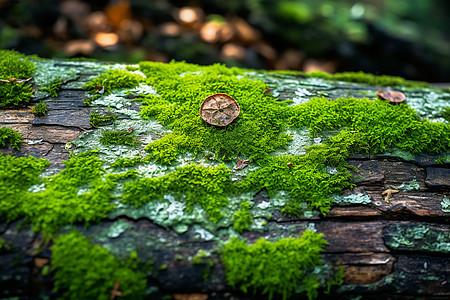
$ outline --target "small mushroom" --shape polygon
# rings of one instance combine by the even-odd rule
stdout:
[[[230,96],[226,94],[219,93],[211,95],[204,99],[200,107],[200,116],[208,123],[216,126],[223,127],[228,125],[237,118],[240,112],[240,108],[236,100]]]
[[[395,104],[403,102],[406,100],[406,96],[402,92],[396,91],[379,90],[378,89],[377,94],[380,98],[388,101],[392,104]]]

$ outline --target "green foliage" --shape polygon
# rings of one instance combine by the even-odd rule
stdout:
[[[124,145],[135,146],[139,144],[139,143],[136,139],[136,137],[131,133],[126,132],[128,131],[117,130],[119,131],[109,130],[106,130],[102,131],[102,136],[100,139],[100,143],[103,145]]]
[[[199,153],[205,150],[209,150],[214,153],[219,160],[232,160],[236,155],[248,157],[253,161],[266,159],[269,153],[279,148],[285,147],[290,140],[289,136],[282,133],[287,109],[286,104],[277,101],[264,93],[267,87],[263,82],[235,77],[243,71],[237,69],[229,69],[219,65],[204,67],[182,63],[175,63],[165,64],[149,62],[142,62],[139,69],[147,76],[147,83],[156,88],[160,96],[149,95],[142,98],[143,104],[141,114],[144,119],[154,118],[164,125],[168,126],[173,132],[162,139],[149,144],[146,148],[158,162],[169,163],[176,159],[177,155],[185,151]],[[199,115],[199,108],[203,100],[208,96],[215,93],[225,93],[236,99],[241,109],[241,114],[234,122],[224,128],[220,128],[207,124]]]
[[[10,78],[23,79],[28,78],[32,76],[35,69],[34,64],[29,60],[27,56],[20,53],[16,51],[8,50],[0,50],[0,79],[4,79],[6,80]]]
[[[216,222],[222,217],[220,209],[228,204],[228,200],[225,195],[230,193],[231,186],[230,171],[223,165],[214,168],[210,168],[199,165],[190,165],[177,168],[176,171],[160,177],[142,178],[133,182],[129,182],[125,183],[124,192],[122,200],[123,202],[135,205],[137,207],[154,200],[164,201],[164,195],[168,194],[173,195],[176,199],[185,203],[188,211],[192,209],[195,204],[197,204],[204,208],[212,222]]]
[[[117,70],[110,70],[104,74],[92,80],[86,84],[83,88],[88,91],[94,94],[99,92],[98,87],[104,87],[104,95],[110,94],[112,90],[116,89],[125,88],[133,88],[139,85],[140,82],[144,81],[144,78],[139,75],[128,72],[129,71],[115,69]]]
[[[32,90],[31,85],[24,82],[22,83],[13,82],[9,83],[0,82],[0,107],[8,105],[17,105],[23,102],[28,102],[33,94]]]
[[[31,156],[27,157],[16,157],[8,155],[4,155],[0,153],[0,217],[5,217],[9,221],[15,219],[20,216],[24,215],[23,206],[26,205],[26,199],[25,192],[33,185],[43,181],[37,177],[44,169],[48,167],[50,163],[46,160],[42,159],[37,159]]]
[[[450,122],[450,106],[446,107],[444,107],[441,112],[443,118],[448,122]]]
[[[125,158],[120,158],[115,161],[111,166],[112,167],[131,167],[136,165],[137,163],[144,162],[146,159],[141,156],[142,155],[138,155],[132,158],[127,157]]]
[[[116,280],[120,282],[121,299],[142,299],[144,295],[146,286],[146,275],[138,271],[139,261],[135,252],[131,253],[130,258],[126,261],[119,261],[104,248],[93,244],[84,236],[80,235],[77,231],[58,236],[55,240],[55,243],[52,248],[52,267],[55,272],[55,291],[65,291],[63,299],[110,299]]]
[[[117,118],[118,117],[114,115],[110,115],[102,116],[101,114],[92,112],[90,115],[90,124],[94,127],[96,128],[106,123],[114,122]]]
[[[291,126],[300,127],[307,126],[313,134],[322,131],[345,127],[348,132],[355,132],[354,136],[359,140],[357,149],[352,150],[353,153],[363,152],[378,153],[384,152],[391,148],[397,148],[415,153],[427,152],[432,153],[442,153],[450,148],[450,125],[442,123],[432,123],[427,120],[421,120],[413,109],[406,104],[392,105],[385,100],[351,99],[342,98],[331,101],[324,98],[313,98],[309,102],[293,107],[293,115],[289,122]]]
[[[24,79],[31,77],[35,68],[34,64],[28,60],[26,56],[15,51],[7,50],[0,50],[0,79],[7,80],[11,78]],[[17,105],[21,102],[28,102],[32,96],[33,92],[30,84],[24,82],[20,83],[16,82],[0,82],[0,107],[12,104],[13,105]]]
[[[26,159],[7,156],[0,157],[3,173],[1,179],[0,191],[5,196],[1,198],[0,213],[6,216],[8,220],[13,220],[19,217],[23,217],[32,224],[33,230],[42,232],[47,236],[57,231],[60,226],[77,222],[95,222],[106,216],[114,207],[110,202],[111,197],[110,192],[116,186],[116,181],[130,177],[136,174],[132,171],[121,174],[109,174],[101,178],[104,173],[101,161],[96,157],[88,153],[88,154],[76,156],[65,162],[66,168],[56,175],[41,180],[37,179],[40,172],[48,166],[49,162],[45,160],[38,160],[31,157]],[[26,191],[33,185],[43,181],[42,185],[30,191]]]
[[[240,208],[233,216],[233,226],[234,230],[240,233],[244,230],[249,229],[250,226],[253,222],[253,218],[250,210],[252,205],[248,202],[245,202],[241,203]]]
[[[13,149],[19,150],[23,142],[23,139],[21,133],[8,127],[3,127],[1,128],[0,129],[0,147],[4,147],[8,144],[10,144],[11,145]]]
[[[45,102],[44,101],[40,101],[35,107],[32,107],[33,112],[36,116],[41,117],[45,116],[47,113],[47,106]]]
[[[321,235],[307,229],[300,238],[284,238],[273,243],[262,239],[257,240],[255,244],[249,246],[243,241],[236,238],[227,243],[221,253],[221,257],[225,270],[228,283],[233,287],[237,287],[245,293],[251,291],[265,294],[269,294],[269,300],[279,295],[284,299],[289,299],[298,291],[306,292],[308,299],[313,299],[317,297],[319,288],[326,285],[322,278],[325,274],[315,271],[322,263],[320,252],[327,243]]]
[[[53,80],[48,87],[42,87],[41,86],[40,91],[44,91],[49,93],[52,98],[54,98],[58,96],[58,91],[59,91],[62,84],[62,82],[60,78],[57,78]]]

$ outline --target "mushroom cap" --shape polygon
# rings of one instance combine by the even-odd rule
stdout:
[[[385,100],[387,100],[391,103],[400,103],[405,101],[406,100],[406,96],[402,92],[396,91],[378,90],[377,93],[377,95],[381,98]]]
[[[208,123],[215,126],[223,127],[229,125],[233,120],[237,118],[240,112],[240,108],[236,100],[230,96],[226,94],[218,93],[209,96],[205,98],[200,107],[200,116]]]

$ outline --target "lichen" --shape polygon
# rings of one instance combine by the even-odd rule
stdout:
[[[446,197],[443,197],[442,202],[441,200],[441,205],[442,211],[446,213],[450,213],[450,199]]]
[[[138,271],[140,263],[136,252],[132,252],[129,258],[125,261],[121,261],[117,259],[104,248],[93,244],[85,237],[81,235],[76,231],[59,236],[54,240],[54,244],[52,248],[52,268],[55,273],[55,291],[65,291],[61,298],[68,299],[110,299],[112,291],[117,281],[119,284],[119,290],[122,294],[122,299],[142,299],[145,293],[146,283],[146,274],[142,272]]]
[[[351,194],[347,196],[337,196],[339,195],[334,196],[334,199],[336,203],[341,203],[360,204],[366,204],[366,205],[371,203],[371,200],[369,196],[365,194],[359,193],[357,194]]]
[[[0,128],[0,147],[6,147],[7,144],[10,144],[13,149],[19,150],[23,142],[23,139],[21,133],[8,127],[4,127]]]
[[[289,299],[295,294],[304,292],[309,299],[315,299],[318,295],[318,289],[325,286],[324,277],[333,282],[330,270],[323,270],[319,271],[322,261],[320,253],[327,243],[321,235],[307,229],[300,238],[284,238],[272,243],[263,239],[259,239],[252,245],[248,245],[243,241],[236,238],[227,243],[221,253],[221,258],[224,265],[227,281],[231,286],[238,288],[245,293],[251,292],[255,293],[268,294],[269,299],[279,296],[283,299]],[[342,278],[342,274],[338,274],[339,279],[334,282],[339,283]]]

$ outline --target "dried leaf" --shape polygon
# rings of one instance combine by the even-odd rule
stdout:
[[[249,160],[247,159],[241,160],[243,159],[237,158],[236,166],[232,169],[235,170],[241,170],[247,167],[249,163]]]
[[[222,127],[226,126],[236,119],[240,112],[240,108],[238,104],[235,99],[228,95],[219,93],[220,94],[209,95],[202,103],[200,109],[200,116],[209,124]]]

